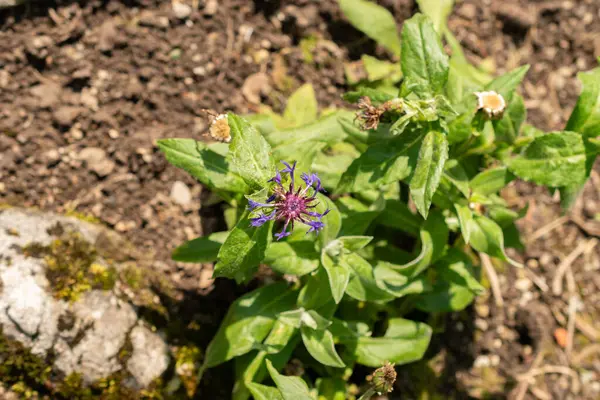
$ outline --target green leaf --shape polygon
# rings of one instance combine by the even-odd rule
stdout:
[[[346,383],[343,379],[339,378],[321,378],[317,380],[317,387],[319,395],[317,400],[346,400]]]
[[[423,221],[420,216],[413,214],[406,203],[396,200],[386,200],[386,204],[385,208],[380,216],[377,220],[379,224],[406,232],[416,237],[419,233]]]
[[[219,250],[229,234],[229,232],[217,232],[207,236],[194,239],[184,243],[175,249],[172,254],[172,258],[174,261],[199,263],[210,262],[217,260]]]
[[[373,105],[377,106],[386,102],[393,99],[395,96],[389,94],[378,90],[366,87],[360,87],[355,91],[351,91],[346,93],[341,96],[346,101],[352,103],[356,103],[360,98],[364,97],[368,97]]]
[[[402,46],[401,63],[405,88],[423,98],[427,97],[433,94],[441,94],[448,79],[449,62],[448,57],[444,52],[441,41],[431,21],[426,15],[417,14],[410,19],[404,22],[402,33]]]
[[[283,283],[278,283],[260,288],[237,299],[230,307],[218,330],[206,350],[204,365],[209,368],[218,365],[235,357],[245,354],[254,349],[266,338],[274,324],[276,315],[281,312],[292,307],[297,293],[292,291]]]
[[[356,252],[360,250],[370,243],[373,238],[372,236],[343,236],[337,239],[342,243],[345,250],[352,252]]]
[[[344,337],[340,337],[340,341],[354,354],[358,363],[364,365],[375,368],[380,366],[387,362],[395,363],[397,365],[401,365],[420,360],[423,356],[430,342],[432,331],[431,327],[423,323],[399,318],[390,318],[388,321],[388,329],[383,337],[376,337],[360,336],[349,330]]]
[[[468,244],[470,240],[472,226],[473,216],[471,209],[467,206],[455,204],[455,206],[459,220],[460,227],[462,235],[466,244]]]
[[[402,78],[402,74],[400,66],[398,63],[393,63],[381,60],[367,55],[364,55],[360,57],[367,74],[368,80],[372,82],[385,79],[389,79],[394,82],[396,82]]]
[[[224,157],[208,148],[206,144],[190,139],[163,139],[158,141],[157,145],[164,154],[169,162],[175,166],[184,170],[211,189],[229,191],[242,193],[249,190],[241,177],[231,172],[232,169]]]
[[[281,393],[284,400],[314,400],[310,394],[308,386],[300,377],[280,375],[269,360],[266,360],[267,368],[272,379]]]
[[[507,104],[511,102],[513,94],[516,89],[521,83],[526,74],[529,69],[529,65],[525,65],[515,69],[501,76],[496,78],[485,87],[485,90],[490,91],[495,91],[503,96]]]
[[[228,113],[228,118],[232,139],[229,148],[229,152],[227,158],[231,166],[231,170],[239,175],[251,189],[258,190],[264,187],[268,180],[274,176],[275,168],[273,160],[271,156],[271,148],[265,139],[257,130],[244,119],[232,113]]]
[[[272,242],[267,248],[263,262],[269,265],[275,270],[283,274],[287,274],[301,276],[305,275],[317,269],[319,264],[319,255],[315,249],[314,242],[309,240],[297,241]]]
[[[236,226],[230,233],[225,241],[219,250],[214,271],[214,277],[223,277],[234,278],[238,282],[246,280],[253,272],[264,258],[266,249],[271,239],[271,234],[272,223],[265,224],[257,228],[251,227],[245,213]]]
[[[582,92],[572,113],[566,126],[566,130],[578,132],[587,137],[597,137],[600,131],[600,68],[596,68],[591,71],[579,73],[578,78],[582,84]]]
[[[448,18],[452,11],[454,3],[454,0],[417,0],[420,10],[431,19],[437,32],[441,35],[446,30]]]
[[[442,256],[445,250],[449,235],[449,229],[442,214],[437,211],[432,213],[423,226],[420,232],[421,248],[419,255],[414,260],[407,264],[403,265],[400,269],[405,270],[408,275],[414,277],[421,273]]]
[[[334,145],[329,149],[322,152],[317,153],[313,161],[312,169],[320,178],[323,186],[328,190],[333,191],[337,186],[342,175],[348,168],[354,159],[358,158],[360,154],[353,145],[345,142],[341,142]]]
[[[385,262],[378,262],[374,270],[374,275],[378,286],[396,297],[401,297],[412,294],[419,294],[425,292],[430,291],[432,288],[428,281],[421,275],[415,278],[402,274],[402,271],[394,270],[398,267]]]
[[[343,368],[345,364],[337,353],[335,349],[332,333],[327,330],[315,330],[303,325],[301,329],[302,340],[307,350],[311,355],[315,359],[322,364],[338,368]]]
[[[384,8],[370,1],[364,0],[338,0],[341,10],[355,28],[361,31],[397,56],[400,56],[400,41],[397,33],[395,20],[392,14]]]
[[[433,196],[439,184],[444,168],[445,163],[448,157],[448,143],[445,135],[439,132],[432,131],[427,134],[422,142],[416,167],[410,179],[410,193],[417,209],[426,220]]]
[[[354,236],[363,234],[369,227],[373,220],[378,217],[385,206],[385,201],[382,196],[370,206],[368,206],[356,199],[351,197],[342,197],[338,199],[336,203],[342,216],[342,228],[340,234],[347,236]]]
[[[329,282],[328,274],[324,268],[319,268],[316,272],[311,275],[302,289],[298,297],[298,306],[308,309],[316,309],[321,307],[327,303],[333,300]]]
[[[444,175],[461,193],[465,198],[469,198],[470,194],[469,181],[468,175],[457,159],[451,159],[446,162],[445,166]]]
[[[327,254],[326,248],[321,253],[321,262],[327,274],[333,298],[336,304],[340,302],[344,294],[350,278],[350,268],[344,263],[342,263],[340,258],[335,260]]]
[[[321,193],[317,193],[317,199],[319,202],[317,206],[314,210],[317,212],[322,213],[328,209],[331,211],[321,220],[325,223],[325,227],[318,233],[317,240],[318,248],[321,249],[325,247],[328,243],[337,238],[341,228],[341,216],[337,207],[333,201]]]
[[[284,112],[284,119],[289,123],[291,127],[296,127],[308,124],[313,122],[317,119],[318,111],[318,106],[313,86],[309,83],[307,83],[298,88],[288,99],[285,111]]]
[[[475,296],[485,291],[485,290],[474,275],[473,267],[471,261],[467,255],[456,249],[451,249],[445,257],[437,263],[434,269],[437,273],[436,282],[432,292],[422,294],[417,297],[415,306],[420,310],[427,312],[436,312],[434,313],[460,311],[466,307],[474,300]]]
[[[470,240],[471,246],[476,250],[508,262],[517,267],[521,267],[522,265],[512,260],[506,256],[504,249],[504,238],[502,228],[492,220],[484,216],[476,215],[470,223],[470,232],[471,230]]]
[[[383,185],[404,179],[410,175],[416,163],[419,146],[426,132],[422,128],[414,127],[404,131],[402,134],[387,140],[382,140],[371,146],[359,158],[354,161],[343,175],[336,191],[338,193],[359,192],[378,188]]]
[[[523,154],[507,161],[508,166],[512,172],[521,178],[532,181],[538,184],[556,187],[568,186],[585,182],[586,178],[586,152],[581,134],[573,132],[553,132],[535,139],[528,145]]]
[[[284,400],[284,399],[280,392],[277,388],[267,386],[253,382],[249,382],[247,385],[248,388],[255,400]]]
[[[526,118],[527,113],[523,97],[519,95],[515,95],[506,110],[502,119],[493,122],[495,132],[497,141],[505,142],[509,144],[513,143],[519,135],[520,129]]]
[[[497,193],[511,182],[516,177],[511,173],[510,173],[506,167],[498,167],[483,171],[477,175],[471,180],[470,185],[473,192],[474,193],[486,196]]]
[[[371,264],[355,253],[347,255],[341,262],[352,272],[345,292],[351,297],[360,301],[386,302],[391,300],[395,297],[379,287],[377,284]]]

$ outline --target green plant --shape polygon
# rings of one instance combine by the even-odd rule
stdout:
[[[280,278],[235,300],[206,352],[201,371],[234,359],[236,376],[233,399],[278,399],[349,398],[348,381],[356,364],[379,368],[388,362],[400,365],[421,359],[429,344],[437,314],[465,309],[484,288],[480,282],[479,252],[520,267],[519,263],[506,256],[505,247],[521,247],[515,222],[525,211],[510,208],[498,193],[517,177],[560,191],[567,199],[572,197],[588,178],[592,163],[600,151],[600,67],[581,76],[584,89],[565,131],[545,133],[526,123],[525,103],[516,90],[529,68],[525,66],[493,79],[469,64],[445,25],[448,13],[423,0],[419,2],[424,12],[405,22],[400,39],[391,34],[396,29],[387,11],[363,0],[339,0],[352,23],[399,57],[398,79],[386,81],[386,90],[359,84],[344,99],[359,106],[358,112],[336,110],[318,118],[313,90],[303,89],[289,100],[283,119],[270,113],[243,118],[231,113],[216,119],[229,135],[217,135],[226,143],[205,143],[187,139],[164,139],[158,144],[170,162],[192,174],[226,203],[224,217],[229,230],[194,239],[175,250],[173,259],[184,262],[216,262],[214,275],[246,283],[263,263],[274,269]],[[301,360],[309,384],[298,376],[285,376],[279,372],[293,357]],[[364,399],[385,385],[363,387]],[[454,55],[448,58],[442,47],[442,37],[449,43]],[[416,321],[409,319],[415,309],[430,317]],[[281,172],[275,165],[280,160],[287,161]],[[295,172],[304,172],[301,186]],[[261,384],[269,377],[275,387]],[[322,377],[312,383],[308,376]],[[388,27],[373,31],[372,26]],[[442,4],[451,8],[451,0]]]

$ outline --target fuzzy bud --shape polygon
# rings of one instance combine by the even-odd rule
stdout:
[[[394,383],[395,383],[397,375],[393,364],[386,362],[383,366],[373,372],[370,378],[373,388],[379,395],[387,393],[392,392]]]

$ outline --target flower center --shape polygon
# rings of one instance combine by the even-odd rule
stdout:
[[[286,197],[284,205],[284,210],[288,217],[295,218],[299,216],[302,212],[306,210],[305,205],[305,200],[295,194],[291,194]]]

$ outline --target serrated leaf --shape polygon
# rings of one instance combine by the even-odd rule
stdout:
[[[468,206],[464,205],[455,204],[456,209],[459,221],[461,232],[466,245],[470,240],[472,224],[473,214],[471,210]]]
[[[343,175],[336,191],[337,193],[358,192],[378,188],[383,185],[404,179],[410,175],[417,161],[419,145],[426,133],[422,128],[414,128],[405,130],[402,134],[390,139],[381,141],[369,147],[359,158],[354,161]]]
[[[253,272],[264,258],[267,247],[271,239],[271,234],[272,223],[265,224],[257,228],[250,226],[248,219],[243,216],[235,228],[230,232],[225,241],[219,250],[214,271],[214,277],[226,277],[235,279],[239,282],[246,280]]]
[[[511,182],[515,178],[513,174],[509,172],[506,167],[498,167],[483,171],[477,175],[471,180],[470,185],[473,192],[474,193],[486,196],[497,193]]]
[[[288,289],[287,284],[279,283],[260,288],[237,299],[230,307],[220,326],[219,330],[213,338],[206,350],[204,365],[208,368],[213,367],[240,355],[245,354],[255,348],[266,338],[274,324],[277,314],[292,307],[295,300],[296,294]]]
[[[267,248],[263,262],[282,274],[287,274],[299,276],[305,275],[317,269],[319,264],[319,255],[315,248],[314,242],[309,240],[295,241],[272,242]]]
[[[475,296],[485,291],[484,287],[482,286],[474,275],[473,267],[471,261],[467,255],[455,249],[451,249],[445,257],[437,263],[434,269],[437,273],[437,278],[432,292],[419,295],[416,300],[416,307],[422,311],[431,312],[451,312],[463,310],[466,307],[474,300]]]
[[[217,260],[219,250],[229,234],[229,232],[217,232],[207,236],[194,239],[184,243],[175,249],[172,254],[172,258],[174,261],[199,263],[210,262]]]
[[[297,127],[311,123],[317,119],[318,113],[318,106],[313,86],[309,83],[303,85],[299,88],[288,98],[286,108],[283,116],[287,123],[292,127]]]
[[[263,136],[246,120],[232,113],[228,113],[228,121],[231,131],[231,141],[227,158],[230,164],[232,171],[240,176],[251,189],[258,190],[264,187],[268,180],[274,176],[275,168],[274,162],[271,156],[271,148]]]
[[[471,229],[470,245],[476,250],[508,262],[517,267],[522,267],[522,265],[512,260],[506,256],[504,245],[504,238],[502,228],[492,220],[484,216],[475,215],[470,224]]]
[[[452,11],[454,3],[454,0],[417,0],[420,10],[431,19],[436,30],[441,35],[446,30],[448,18]]]
[[[204,184],[213,189],[243,193],[249,189],[242,178],[232,172],[233,170],[225,158],[221,155],[208,148],[206,144],[190,139],[160,139],[157,144],[160,149],[170,163],[179,168],[183,169]]]
[[[276,388],[260,384],[253,382],[248,382],[247,386],[250,392],[254,398],[254,400],[284,400],[283,396],[282,396],[280,391]]]
[[[353,253],[348,255],[341,261],[351,272],[350,279],[346,288],[346,293],[351,297],[360,301],[387,302],[391,300],[395,297],[379,287],[375,279],[372,265],[357,254]]]
[[[430,19],[422,14],[417,14],[410,19],[404,22],[402,33],[402,46],[401,63],[404,80],[403,84],[407,91],[414,93],[418,96],[424,98],[434,94],[441,94],[448,79],[449,62],[448,57],[444,52],[441,41]]]
[[[567,123],[566,130],[578,132],[587,137],[596,137],[600,131],[600,68],[596,68],[588,72],[582,72],[577,75],[581,83],[583,88],[576,105]]]
[[[335,349],[332,333],[327,330],[317,330],[304,326],[301,329],[301,334],[303,342],[310,355],[322,364],[338,368],[343,368],[345,364],[337,353]]]
[[[420,149],[417,163],[413,173],[409,179],[410,193],[417,209],[424,218],[427,219],[433,196],[439,184],[448,155],[448,143],[445,135],[439,132],[432,131],[427,134],[423,140]]]
[[[341,10],[353,26],[364,33],[369,37],[396,55],[400,56],[400,41],[397,33],[395,20],[392,14],[386,9],[370,1],[364,0],[338,0]]]
[[[523,154],[507,161],[507,165],[512,172],[521,178],[532,181],[538,184],[556,187],[568,186],[585,182],[586,178],[586,153],[582,136],[574,132],[553,132],[536,138],[528,145]]]
[[[300,377],[292,376],[286,376],[279,374],[270,361],[266,359],[266,364],[270,375],[280,392],[284,400],[313,400],[310,394],[308,386]]]

